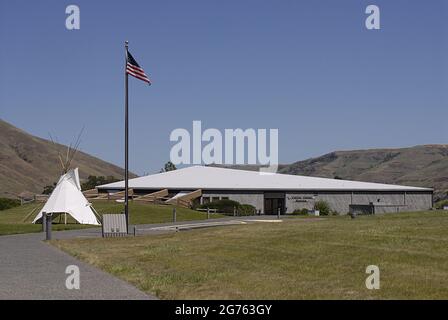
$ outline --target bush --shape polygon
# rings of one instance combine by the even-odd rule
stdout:
[[[242,204],[236,209],[238,210],[238,214],[244,216],[252,215],[256,214],[256,209],[254,206],[247,204]]]
[[[320,200],[321,201],[317,201],[314,206],[314,210],[319,210],[319,215],[321,215],[326,216],[330,214],[331,209],[329,205],[326,201]]]
[[[222,199],[224,200],[220,200],[200,205],[196,208],[202,209],[206,209],[208,208],[217,210],[217,212],[227,214],[233,214],[234,212],[234,208],[236,208],[239,215],[251,215],[255,214],[255,212],[256,208],[254,206],[246,204],[240,204],[239,202],[227,199]]]
[[[308,215],[308,209],[304,208],[300,209],[298,209],[294,210],[292,214],[295,215]]]
[[[443,209],[444,206],[448,206],[448,200],[440,200],[442,201],[438,201],[435,205],[435,208],[438,209]]]
[[[215,201],[213,202],[200,205],[198,208],[203,209],[208,209],[206,208],[215,209],[221,213],[226,213],[230,214],[231,213],[233,214],[234,207],[238,208],[240,206],[239,202],[231,200],[225,199],[223,200]]]
[[[15,199],[4,198],[0,198],[0,211],[3,210],[4,210],[19,206],[20,205],[20,201]]]

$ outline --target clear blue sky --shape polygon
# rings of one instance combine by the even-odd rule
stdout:
[[[119,165],[123,165],[123,82],[124,40],[130,40],[130,51],[154,81],[151,87],[130,78],[131,135],[130,169],[139,174],[157,171],[169,157],[170,148],[169,133],[176,128],[191,128],[192,120],[201,120],[206,128],[279,128],[279,162],[287,163],[335,150],[360,148],[397,147],[434,143],[447,143],[448,95],[448,7],[443,0],[423,1],[356,1],[346,0],[272,1],[241,0],[211,1],[12,1],[0,0],[0,117],[33,134],[46,138],[50,132],[63,143],[70,143],[84,125],[82,150]],[[81,11],[81,30],[71,31],[65,29],[65,7],[70,4],[78,4]],[[369,31],[364,26],[367,4],[377,4],[381,10],[381,31]]]

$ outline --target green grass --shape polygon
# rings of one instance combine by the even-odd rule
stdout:
[[[22,206],[16,207],[9,209],[0,211],[0,235],[39,232],[42,230],[42,226],[39,224],[31,224],[32,221],[39,211],[43,204],[28,204]],[[80,228],[84,228],[89,227],[83,225],[75,224],[73,219],[69,218],[67,225],[55,223],[53,226],[53,230],[66,230]],[[24,219],[29,215],[28,219]]]
[[[32,233],[41,231],[42,228],[41,225],[25,224],[10,224],[0,223],[0,235],[20,234],[21,233]]]
[[[282,223],[263,223],[205,229],[159,235],[132,238],[59,240],[51,243],[72,255],[94,265],[131,283],[143,290],[164,299],[448,299],[448,213],[439,211],[417,213],[405,213],[362,217],[352,220],[346,216],[330,217],[323,220],[303,218],[292,219]],[[381,274],[381,290],[369,290],[365,288],[366,267],[373,264],[379,266]]]
[[[0,236],[3,235],[19,234],[26,233],[33,233],[42,231],[42,224],[30,224],[18,223],[8,224],[0,223]],[[52,229],[53,231],[57,231],[88,228],[92,226],[90,226],[75,224],[53,224]]]
[[[170,222],[172,221],[173,213],[173,207],[165,205],[156,205],[133,202],[129,202],[130,218],[130,224],[146,224]],[[110,213],[121,213],[124,209],[124,205],[119,203],[103,200],[92,202],[99,214]],[[201,220],[206,218],[206,213],[185,208],[177,207],[176,217],[177,221]],[[216,214],[218,215],[211,215],[212,218],[218,218],[224,216]]]
[[[35,232],[41,231],[41,225],[33,225],[31,222],[44,204],[29,204],[5,210],[0,211],[0,235]],[[130,224],[145,224],[169,222],[172,221],[172,206],[156,205],[134,202],[130,202]],[[123,211],[124,204],[112,201],[100,200],[98,201],[93,201],[93,205],[99,214],[110,213],[119,213]],[[184,208],[177,208],[177,221],[198,220],[205,219],[207,214]],[[63,218],[60,224],[58,219],[54,220],[53,230],[66,230],[93,227],[77,224],[72,218],[68,216],[67,225],[63,224]],[[213,218],[222,217],[221,215],[212,215]]]

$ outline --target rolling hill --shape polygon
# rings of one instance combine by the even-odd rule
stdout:
[[[434,187],[436,199],[447,198],[448,186],[448,145],[422,145],[408,148],[355,150],[349,151],[336,151],[318,157],[279,166],[279,173],[374,182],[427,187]],[[44,187],[56,181],[60,175],[60,167],[57,161],[57,149],[66,151],[66,146],[60,145],[55,146],[52,142],[31,135],[15,127],[0,119],[0,197],[11,197],[15,194],[25,191],[40,193]],[[79,151],[73,162],[73,166],[79,167],[82,180],[90,175],[123,177],[124,170],[114,165]],[[259,166],[230,166],[238,169],[257,170]]]
[[[391,149],[378,149],[343,151],[336,151],[318,157],[279,166],[279,173],[351,180],[428,187],[435,188],[435,199],[447,198],[448,186],[448,145],[421,145],[415,147]],[[258,166],[232,166],[233,168],[242,169],[257,170]]]
[[[55,145],[50,141],[33,136],[23,131],[0,119],[0,197],[13,197],[17,194],[26,191],[37,193],[41,193],[44,187],[52,184],[59,179],[61,172],[61,168],[58,162],[58,151],[66,151],[67,147],[59,144]],[[81,179],[86,179],[89,175],[102,176],[113,176],[119,178],[124,177],[124,169],[87,154],[83,152],[79,151],[76,155],[72,163],[72,167],[79,167]]]

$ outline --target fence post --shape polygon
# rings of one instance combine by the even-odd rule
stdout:
[[[280,219],[281,209],[282,208],[278,208],[278,219]]]
[[[173,211],[173,222],[175,223],[177,219],[176,214],[176,209],[174,206]]]
[[[46,226],[47,222],[45,221],[47,221],[46,212],[42,212],[42,232],[46,232]]]
[[[47,214],[46,225],[46,240],[51,240],[52,236],[51,231],[52,233],[52,220],[51,218],[52,214],[49,214],[45,213],[46,216]]]
[[[207,219],[210,219],[210,210],[207,206]]]
[[[234,205],[234,218],[236,215],[236,207]]]
[[[133,232],[134,230],[134,237],[135,237],[137,232],[137,228],[134,224]]]

